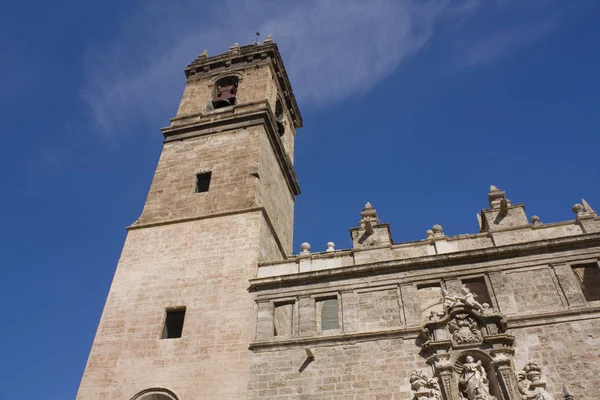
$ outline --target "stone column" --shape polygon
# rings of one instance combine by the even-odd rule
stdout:
[[[400,291],[402,298],[402,302],[404,313],[406,325],[418,325],[422,323],[421,306],[416,286],[412,284],[405,284],[400,286]]]
[[[511,367],[511,353],[498,352],[493,354],[493,364],[496,371],[496,375],[498,379],[498,382],[502,387],[504,393],[508,393],[511,399],[520,399],[521,397],[518,388],[514,372]]]
[[[303,296],[298,299],[298,323],[299,321],[298,333],[300,337],[315,336],[316,334],[316,319],[315,300],[309,296]]]
[[[274,306],[272,302],[268,301],[262,301],[257,303],[256,330],[255,340],[260,341],[267,341],[273,339],[273,322]]]
[[[356,332],[358,329],[358,295],[352,291],[341,291],[342,322],[341,326],[343,332]]]
[[[506,314],[511,314],[519,312],[514,298],[513,291],[510,287],[508,287],[506,276],[501,272],[491,272],[488,276],[493,294],[496,298],[498,309],[494,311]]]
[[[449,354],[440,355],[434,356],[434,363],[436,374],[439,377],[443,393],[445,394],[444,398],[448,400],[458,400],[458,388],[453,378],[452,373],[452,364],[449,360]]]
[[[463,287],[462,281],[458,279],[447,279],[449,280],[444,280],[445,285],[447,290],[452,294],[459,294],[462,292],[460,292]]]
[[[563,292],[569,307],[587,304],[586,300],[580,285],[570,266],[565,264],[559,264],[550,266],[554,270],[560,286]]]

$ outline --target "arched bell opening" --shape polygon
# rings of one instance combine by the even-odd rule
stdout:
[[[277,99],[276,103],[275,112],[276,121],[278,133],[280,137],[284,135],[285,134],[284,113],[283,107],[282,103],[280,99]]]
[[[166,389],[156,388],[148,389],[141,392],[135,395],[131,400],[178,400],[177,396],[171,391]]]
[[[456,388],[462,394],[463,398],[470,400],[478,399],[474,393],[479,391],[480,398],[486,400],[492,400],[491,396],[486,397],[486,391],[497,400],[503,400],[506,398],[504,394],[491,357],[485,352],[477,350],[469,350],[461,353],[455,358],[454,365],[454,372]]]
[[[214,87],[212,105],[214,110],[215,109],[226,107],[236,104],[236,100],[238,84],[238,77],[234,76],[228,76],[220,79],[216,82]]]

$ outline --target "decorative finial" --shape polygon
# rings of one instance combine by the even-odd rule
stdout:
[[[581,198],[582,204],[586,212],[586,213],[591,214],[596,214],[595,212],[586,200],[582,198],[582,200]]]
[[[326,250],[327,252],[331,252],[335,251],[335,243],[333,242],[328,242],[327,245],[327,250]]]
[[[583,205],[578,203],[574,205],[573,204],[572,211],[578,216],[580,216],[585,214],[585,209]]]
[[[234,43],[233,46],[230,47],[228,53],[233,53],[235,54],[240,52],[240,47],[238,43]]]
[[[434,233],[433,230],[427,230],[426,233],[426,238],[429,239],[433,238],[434,237]]]
[[[197,56],[197,60],[202,60],[208,58],[208,52],[206,48],[201,54]]]
[[[307,242],[305,242],[301,244],[301,248],[302,250],[301,254],[308,254],[310,253],[311,245]]]
[[[445,236],[443,232],[443,229],[441,225],[437,224],[433,226],[431,230],[432,231],[434,236],[438,237],[441,236]]]
[[[488,194],[488,200],[489,204],[492,209],[500,209],[505,214],[508,210],[508,206],[510,206],[510,201],[506,197],[505,192],[501,190],[494,185],[490,185],[490,190]]]
[[[273,41],[272,34],[269,34],[265,40],[264,39],[263,43],[268,44],[272,43]]]
[[[542,225],[542,224],[540,220],[539,216],[535,215],[531,217],[531,222],[533,226],[538,226]]]

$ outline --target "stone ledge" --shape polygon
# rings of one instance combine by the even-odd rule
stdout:
[[[249,346],[249,350],[260,350],[264,349],[273,350],[278,350],[311,345],[324,344],[335,345],[333,344],[350,342],[352,344],[365,341],[393,339],[400,338],[404,340],[417,339],[421,332],[421,326],[412,325],[401,328],[378,331],[343,333],[334,335],[306,337],[300,337],[268,341],[263,341],[251,342]],[[557,323],[594,319],[600,318],[600,304],[596,306],[555,312],[528,314],[507,317],[508,326],[507,332],[513,329],[518,329],[527,327],[549,325]]]
[[[334,335],[296,338],[269,341],[253,342],[249,345],[249,350],[271,349],[276,350],[280,348],[300,347],[314,344],[342,342],[356,342],[399,338],[406,339],[416,339],[419,335],[420,327],[414,326],[384,331],[352,333]]]
[[[600,245],[600,233],[593,233],[539,241],[472,250],[399,260],[386,261],[307,272],[252,279],[250,281],[250,290],[254,291],[293,285],[302,285],[329,280],[380,274],[394,272],[415,270],[448,266],[470,262],[477,262],[514,257],[518,255],[538,254],[542,252],[555,251],[566,248],[578,248],[596,246]]]
[[[228,113],[228,118],[221,118],[204,121],[196,121],[172,127],[161,128],[166,142],[175,141],[213,134],[216,134],[232,130],[261,125],[265,127],[266,132],[274,152],[293,198],[301,193],[293,165],[290,159],[284,150],[281,140],[275,130],[275,118],[269,107],[262,103],[264,106],[259,109],[254,109],[250,111],[231,115]]]

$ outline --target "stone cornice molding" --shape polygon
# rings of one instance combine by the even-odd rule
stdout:
[[[514,258],[514,257],[558,251],[565,249],[584,248],[600,245],[600,233],[587,234],[551,239],[472,250],[440,254],[421,257],[364,264],[314,271],[260,278],[250,279],[250,291],[262,290],[294,285],[306,285],[331,280],[349,279],[359,277],[444,267],[456,265]]]
[[[233,107],[225,112],[212,113],[214,117],[209,120],[202,120],[205,114],[197,114],[179,117],[172,120],[180,123],[161,129],[165,138],[165,143],[218,133],[255,126],[263,126],[266,132],[290,191],[293,197],[301,193],[294,167],[284,148],[276,129],[275,117],[266,102],[257,102]]]

